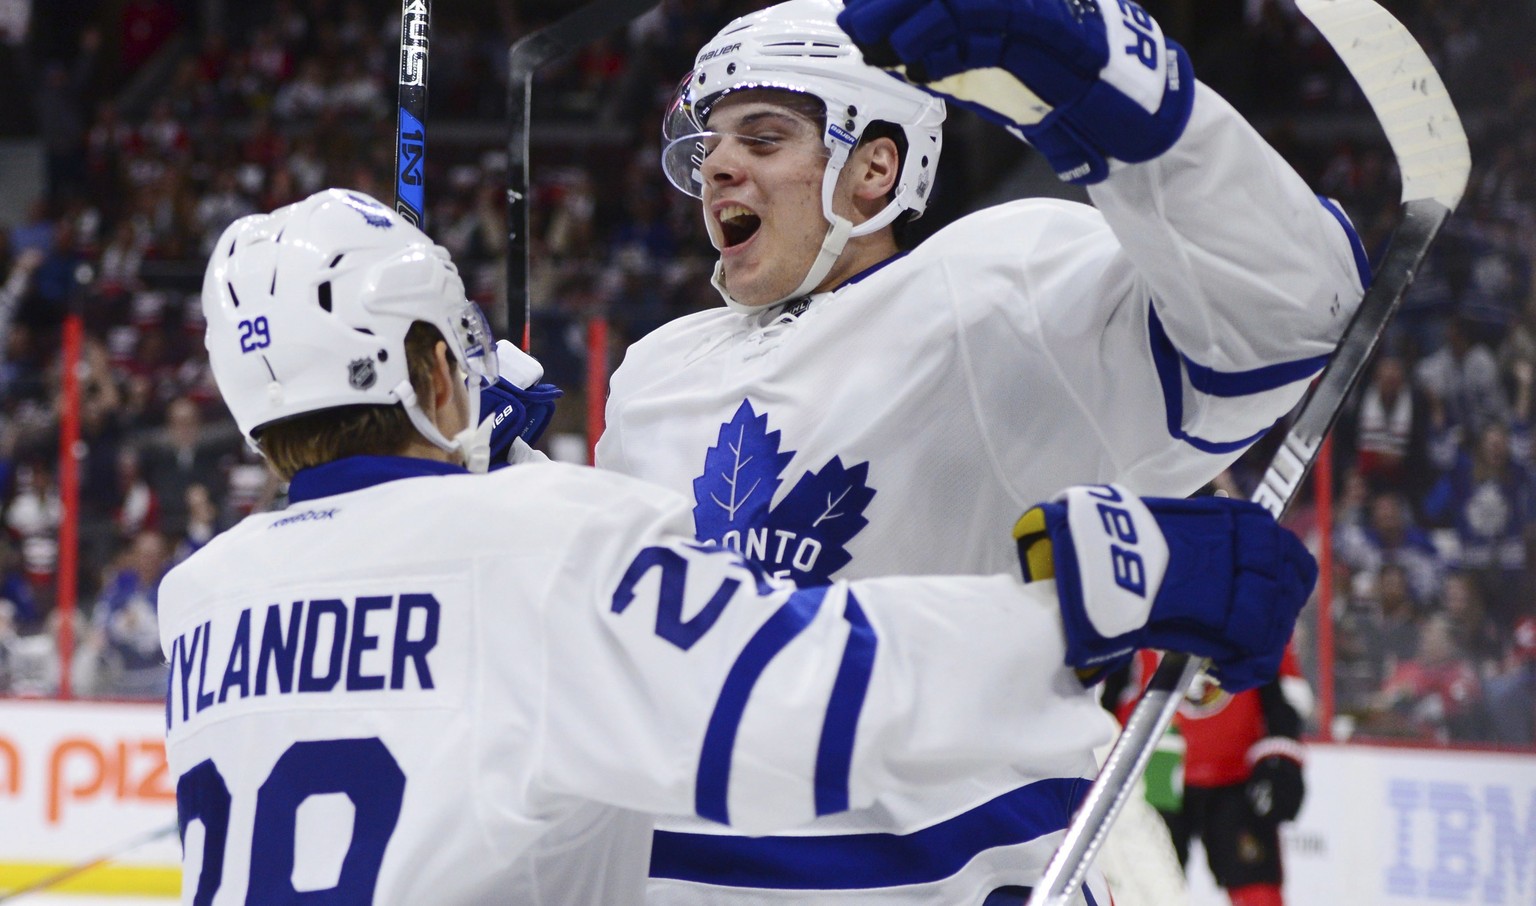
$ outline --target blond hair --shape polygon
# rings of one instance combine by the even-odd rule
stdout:
[[[299,470],[355,455],[389,455],[399,453],[419,435],[401,404],[390,405],[362,405],[335,407],[306,413],[263,426],[257,433],[257,443],[272,468],[282,479],[289,480]],[[439,331],[427,322],[416,321],[410,328],[405,339],[408,375],[412,386],[420,398],[431,394],[436,344],[443,339]]]

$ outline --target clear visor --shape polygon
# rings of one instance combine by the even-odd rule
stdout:
[[[466,302],[453,321],[460,347],[464,351],[465,366],[469,379],[469,386],[475,389],[495,382],[499,374],[499,366],[494,342],[488,322],[479,307],[471,302]]]
[[[662,136],[664,142],[670,142],[679,137],[704,130],[704,123],[698,115],[693,102],[694,97],[691,88],[695,73],[691,72],[679,82],[662,124]]]
[[[691,73],[680,82],[663,122],[662,170],[674,188],[696,198],[702,197],[703,177],[701,172],[705,159],[728,143],[739,143],[746,152],[765,153],[785,143],[784,128],[775,128],[774,122],[743,124],[740,131],[712,130],[705,125],[710,113],[720,100],[732,93],[754,89],[769,89],[779,92],[803,93],[798,87],[767,82],[742,83],[722,89],[699,101],[693,92],[695,73]],[[802,113],[785,107],[782,111],[806,126],[825,142],[820,124]],[[734,124],[723,122],[716,124],[725,127]]]
[[[702,198],[703,177],[702,168],[705,160],[727,142],[738,142],[749,152],[764,153],[778,146],[780,142],[740,133],[702,131],[677,137],[669,141],[662,151],[662,168],[669,182],[677,189],[695,198]]]

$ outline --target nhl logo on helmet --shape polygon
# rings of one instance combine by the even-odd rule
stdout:
[[[350,386],[358,390],[366,390],[372,387],[378,379],[374,361],[370,358],[352,360],[348,367],[348,378]]]

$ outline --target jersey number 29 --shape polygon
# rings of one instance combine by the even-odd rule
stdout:
[[[391,753],[378,737],[295,742],[282,754],[258,790],[252,836],[246,904],[306,902],[333,904],[371,904],[388,840],[396,827],[404,795],[405,777]],[[354,806],[353,830],[336,885],[326,890],[296,891],[293,880],[298,809],[312,795],[344,794]],[[189,824],[201,819],[205,833],[200,876],[192,902],[198,906],[211,903],[222,881],[232,795],[212,759],[199,763],[180,776],[177,783],[178,822],[183,846]]]

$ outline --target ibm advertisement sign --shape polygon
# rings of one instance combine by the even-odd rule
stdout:
[[[1306,803],[1297,821],[1284,830],[1287,903],[1362,906],[1472,904],[1536,906],[1536,755],[1430,751],[1419,749],[1312,744],[1308,751]],[[1215,906],[1228,903],[1199,868],[1191,866],[1191,902],[1197,906]]]

